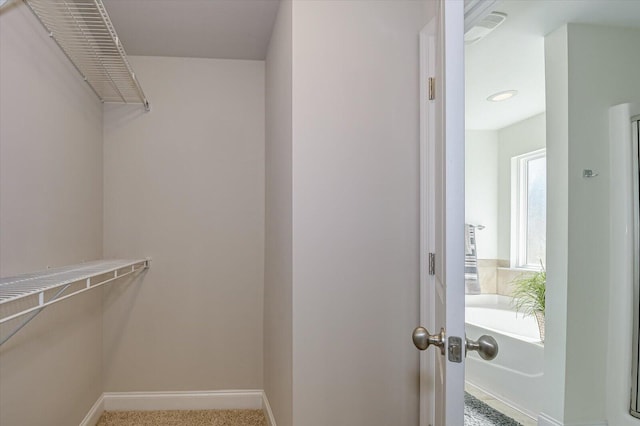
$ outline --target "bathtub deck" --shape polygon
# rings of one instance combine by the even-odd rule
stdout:
[[[512,418],[524,426],[537,426],[537,421],[517,410],[492,397],[473,385],[465,384],[465,391],[477,398],[496,410]]]

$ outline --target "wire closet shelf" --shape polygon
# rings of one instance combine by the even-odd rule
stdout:
[[[45,308],[53,304],[143,270],[149,268],[150,259],[138,259],[136,260],[105,260],[93,261],[71,266],[49,269],[45,271],[4,278],[0,278],[0,326],[31,313],[23,322],[10,332],[0,338],[0,346],[8,340]]]
[[[150,110],[149,103],[129,63],[124,49],[101,0],[23,0],[29,7],[45,28],[51,37],[59,46],[100,99],[105,102],[142,104],[146,111]]]

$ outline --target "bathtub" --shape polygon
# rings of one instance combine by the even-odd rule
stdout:
[[[469,353],[466,362],[465,381],[533,418],[537,418],[540,411],[543,394],[543,367],[544,347],[540,341],[537,323],[534,317],[524,317],[514,311],[510,304],[511,298],[506,296],[486,295],[467,295],[465,312],[466,332],[468,338],[476,340],[483,334],[488,334],[495,338],[499,346],[498,356],[492,361],[484,361],[474,352]]]

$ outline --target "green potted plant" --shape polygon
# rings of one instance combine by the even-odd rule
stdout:
[[[541,342],[544,342],[545,336],[545,302],[546,280],[546,271],[541,262],[541,270],[533,273],[523,273],[512,281],[513,289],[513,304],[517,312],[520,312],[526,316],[535,316],[539,329]]]

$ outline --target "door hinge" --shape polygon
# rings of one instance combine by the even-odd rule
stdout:
[[[429,265],[429,270],[428,268],[429,274],[430,275],[435,275],[435,253],[429,253],[428,259]]]
[[[428,80],[428,99],[431,100],[435,100],[435,95],[436,97],[435,90],[435,77],[429,77]]]

